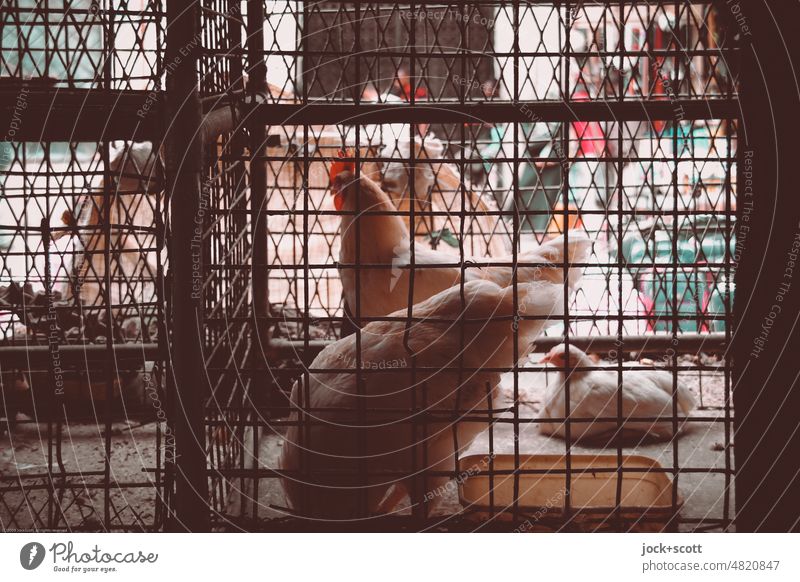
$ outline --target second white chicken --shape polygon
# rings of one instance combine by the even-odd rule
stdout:
[[[663,370],[624,370],[622,376],[622,425],[621,430],[616,420],[592,420],[597,419],[616,419],[618,415],[618,398],[619,372],[616,368],[599,364],[578,348],[562,344],[553,348],[541,361],[562,369],[550,375],[539,419],[564,419],[567,415],[565,395],[566,378],[569,377],[569,396],[570,440],[575,441],[614,435],[638,435],[661,439],[673,437],[673,375]],[[684,419],[696,408],[696,401],[689,389],[679,383],[676,391],[679,431],[684,427]],[[539,423],[542,433],[566,438],[566,423],[562,420]],[[663,418],[666,420],[637,420]]]

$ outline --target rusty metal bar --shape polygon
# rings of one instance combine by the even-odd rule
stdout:
[[[671,335],[629,335],[624,337],[621,344],[617,336],[612,335],[598,336],[570,336],[570,344],[585,351],[600,352],[621,351],[642,354],[656,354],[674,350],[676,354],[688,353],[695,354],[703,350],[713,353],[723,352],[726,348],[725,332],[702,334],[683,334],[678,336],[676,345]],[[334,341],[327,340],[293,341],[280,338],[271,340],[270,352],[279,357],[293,357],[312,358]],[[564,341],[564,337],[541,337],[535,343],[537,351],[548,350]],[[305,349],[306,342],[310,348]]]
[[[798,436],[798,410],[800,406],[797,355],[800,344],[797,323],[800,316],[800,298],[798,291],[796,257],[800,236],[800,209],[793,184],[797,175],[796,121],[798,97],[796,92],[775,92],[770,88],[779,86],[800,44],[796,35],[786,35],[788,46],[773,42],[782,27],[788,32],[800,16],[800,6],[796,3],[772,3],[769,10],[755,10],[748,14],[754,37],[742,65],[742,123],[746,130],[741,138],[742,162],[738,166],[739,202],[737,206],[740,220],[737,232],[740,253],[735,280],[736,288],[733,311],[736,316],[732,337],[733,372],[731,393],[735,412],[734,427],[735,493],[736,503],[735,524],[738,532],[787,532],[800,530],[800,440]],[[766,107],[771,112],[768,118],[763,115]]]
[[[0,347],[0,367],[15,367],[35,369],[36,366],[47,366],[49,359],[49,347],[45,345],[29,346],[18,345]],[[104,364],[107,360],[107,346],[102,344],[59,346],[60,360],[65,363],[94,364]],[[157,343],[147,343],[145,344],[116,344],[112,346],[114,362],[139,363],[159,359],[164,355],[159,351]]]
[[[250,366],[256,371],[252,381],[250,399],[262,400],[268,397],[269,375],[264,370],[266,366],[265,353],[270,344],[271,331],[268,323],[269,311],[268,291],[267,220],[267,163],[265,159],[268,138],[265,124],[255,117],[251,117],[247,125],[250,136],[250,157],[249,162],[250,184],[250,209],[252,213],[252,285]],[[264,25],[265,19],[264,6],[261,0],[248,0],[246,25],[247,35],[248,75],[247,92],[254,101],[257,95],[267,93],[267,71],[264,50]],[[258,450],[259,432],[256,427],[248,437],[252,440],[253,449]],[[252,500],[258,499],[258,479],[253,479]]]
[[[252,304],[252,313],[255,324],[253,339],[257,346],[252,351],[255,365],[263,367],[264,362],[262,345],[266,348],[269,344],[269,330],[265,320],[269,314],[267,271],[267,216],[265,212],[267,203],[267,167],[263,158],[266,152],[267,131],[263,123],[254,116],[248,125],[250,136],[250,150],[251,158],[249,162],[250,182],[250,207],[253,214],[252,223],[252,261],[253,265],[252,278],[253,299]],[[263,25],[265,17],[263,5],[260,0],[247,0],[247,46],[249,66],[248,93],[254,97],[267,91],[266,71],[266,63],[264,59],[264,38]]]
[[[20,141],[63,141],[67,135],[74,141],[100,141],[114,139],[121,139],[135,141],[156,141],[163,135],[163,127],[160,121],[164,113],[164,92],[159,90],[150,91],[134,90],[129,91],[65,89],[43,91],[34,85],[26,94],[25,123],[20,125],[14,137]],[[222,94],[204,98],[202,104],[209,107],[202,119],[201,126],[204,139],[212,139],[239,127],[246,112],[267,101],[266,93],[261,92],[247,97],[240,93],[232,95]],[[0,126],[8,127],[14,115],[15,102],[22,88],[27,88],[26,83],[9,88],[0,88]]]
[[[42,89],[35,85],[22,83],[0,89],[0,126],[8,128],[14,115],[15,104],[21,89],[31,87],[26,94],[25,123],[20,125],[15,135],[16,141],[100,141],[114,139],[141,141],[156,139],[164,132],[159,120],[163,95],[156,91],[129,90],[124,91],[112,90]]]
[[[428,123],[528,123],[532,116],[540,121],[649,121],[653,119],[669,119],[676,109],[682,109],[684,119],[715,119],[736,117],[740,111],[738,99],[719,98],[702,100],[693,99],[637,101],[520,102],[462,103],[445,101],[418,103],[413,107],[406,104],[384,103],[377,104],[323,103],[293,104],[278,103],[255,105],[250,115],[269,125],[309,123],[316,124]]]
[[[172,375],[174,394],[173,416],[177,465],[173,511],[168,526],[172,531],[205,531],[209,529],[208,488],[206,473],[204,414],[205,378],[202,365],[203,357],[201,330],[203,314],[202,294],[193,287],[202,272],[202,256],[194,242],[201,201],[202,140],[199,130],[201,123],[201,109],[197,89],[198,82],[196,40],[199,23],[199,2],[195,0],[171,0],[168,4],[167,60],[176,63],[173,71],[167,75],[167,105],[169,120],[165,152],[172,237],[169,248],[172,289]]]

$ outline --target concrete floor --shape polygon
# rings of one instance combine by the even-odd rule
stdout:
[[[133,531],[147,531],[160,525],[156,519],[156,502],[159,494],[154,471],[157,459],[155,423],[141,425],[134,421],[113,423],[111,432],[110,481],[109,498],[112,528]],[[0,492],[0,529],[27,531],[47,527],[48,477],[48,447],[47,426],[29,421],[16,425],[11,432],[0,436],[0,476],[8,479],[3,483],[4,491]],[[105,465],[105,436],[103,426],[95,423],[70,423],[63,428],[61,457],[65,471],[70,474],[63,488],[59,485],[58,493],[64,518],[57,527],[83,528],[89,531],[103,531],[105,498],[103,472]],[[25,490],[17,489],[19,483]]]
[[[724,475],[699,472],[680,474],[677,490],[684,501],[680,515],[681,519],[702,520],[722,519],[726,494]],[[724,422],[691,422],[689,427],[677,440],[679,467],[684,468],[725,468],[725,444]],[[564,440],[541,434],[535,424],[521,425],[520,440],[520,454],[564,454],[566,447]],[[259,519],[287,517],[287,513],[281,510],[286,504],[278,479],[261,479],[258,486],[257,509]],[[520,382],[521,416],[536,417],[543,392],[543,379],[536,374],[521,374]],[[650,442],[639,444],[628,442],[623,444],[623,454],[646,456],[656,460],[664,467],[673,467],[673,444],[669,442]],[[277,468],[277,459],[283,442],[279,434],[261,434],[258,464],[263,468]],[[514,454],[514,437],[512,425],[499,423],[494,428],[494,449],[497,454]],[[702,389],[705,403],[722,401],[724,387],[721,377],[711,378],[705,377]],[[444,500],[436,514],[458,514],[464,511],[458,500],[457,489],[453,483],[443,495]],[[572,454],[616,454],[616,446],[591,445],[572,445]],[[489,430],[476,439],[465,454],[486,455],[489,450]],[[511,378],[508,374],[501,386],[501,398],[504,404],[511,404],[512,397]],[[693,416],[718,417],[722,415],[721,410],[705,408],[694,412]],[[697,373],[686,372],[685,381],[695,393],[699,392],[696,379]],[[235,515],[243,496],[235,494],[231,496],[231,513]],[[732,487],[727,491],[731,515],[733,508],[733,492]],[[682,524],[680,529],[693,530],[698,526],[692,524]],[[243,492],[246,499],[252,499],[252,492]]]

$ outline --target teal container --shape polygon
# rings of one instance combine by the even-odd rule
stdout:
[[[700,246],[702,250],[702,255],[698,260],[711,263],[724,264],[726,259],[726,247],[725,236],[722,232],[715,231],[705,233],[702,239]],[[732,235],[728,248],[730,258],[735,254],[735,236]]]
[[[666,141],[671,141],[677,129],[677,147],[678,157],[689,156],[694,156],[705,157],[709,152],[713,142],[709,128],[702,126],[697,126],[695,122],[684,121],[677,124],[672,124],[663,129],[662,138]],[[669,147],[671,152],[671,144]]]
[[[735,289],[735,283],[728,280],[727,276],[723,273],[718,276],[718,281],[709,281],[709,287],[710,291],[705,311],[705,313],[709,316],[707,322],[708,330],[712,332],[725,332],[726,328],[726,323],[724,319],[726,312],[726,293],[729,293],[730,308],[732,309]]]
[[[691,241],[679,240],[677,244],[677,258],[674,254],[671,233],[661,231],[656,233],[654,241],[637,240],[631,245],[629,265],[638,265],[637,270],[638,287],[643,294],[649,316],[649,325],[654,331],[673,332],[673,318],[677,316],[678,331],[691,332],[699,332],[705,299],[706,285],[703,276],[696,267],[680,265],[695,263],[697,256],[697,248]]]
[[[646,240],[639,230],[631,232],[623,239],[620,250],[646,304],[652,330],[672,332],[673,309],[677,309],[679,331],[700,332],[706,331],[725,332],[726,294],[730,296],[728,305],[732,306],[734,297],[733,268],[728,281],[726,269],[720,266],[731,260],[735,253],[736,241],[733,235],[727,241],[725,222],[713,214],[694,216],[691,226],[678,229],[677,257],[673,257],[672,240],[673,232],[669,230],[657,231],[654,237]],[[731,228],[735,228],[735,221],[731,221]],[[715,266],[703,266],[704,262]]]
[[[14,150],[12,144],[9,142],[4,140],[0,142],[0,181],[4,181],[4,174],[11,166],[14,159]]]
[[[729,307],[732,308],[734,298],[735,286],[732,269],[729,278],[724,267],[714,266],[702,270],[706,280],[706,300],[704,306],[704,312],[707,317],[707,330],[713,332],[724,332],[726,328],[724,318],[726,311],[726,294],[729,294]],[[726,237],[723,231],[719,229],[705,231],[700,246],[702,253],[697,262],[705,262],[716,265],[725,264],[726,259],[731,260],[735,253],[735,236],[731,235],[731,241],[726,245]],[[726,258],[726,246],[728,253]]]
[[[6,171],[11,167],[14,157],[14,149],[10,142],[4,140],[0,142],[0,196],[5,196],[5,189]],[[13,234],[8,234],[8,232],[0,231],[0,251],[8,251],[13,241]]]
[[[621,250],[623,261],[630,270],[635,273],[646,253],[646,247],[643,236],[637,231],[624,235],[621,246]],[[617,261],[617,247],[612,245],[609,250],[611,261]]]
[[[697,254],[696,248],[693,241],[679,240],[677,246],[678,258],[673,258],[671,234],[660,230],[655,236],[655,241],[646,241],[637,234],[635,239],[629,245],[623,244],[623,253],[627,253],[626,259],[631,268],[647,268],[648,264],[657,263],[655,264],[691,263],[695,261]],[[625,251],[627,246],[629,250]]]

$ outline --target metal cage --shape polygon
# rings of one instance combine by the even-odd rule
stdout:
[[[164,176],[162,160],[149,144],[129,141],[135,134],[118,126],[108,112],[114,104],[131,117],[160,89],[163,59],[158,47],[165,35],[160,1],[135,3],[80,0],[51,3],[22,0],[3,3],[0,90],[9,113],[4,131],[0,204],[2,247],[0,262],[0,365],[2,369],[3,457],[0,472],[0,522],[4,531],[51,530],[158,530],[164,526],[170,484],[164,467],[170,461],[172,446],[167,417],[173,415],[165,390],[164,264]]]
[[[62,9],[16,0],[4,18],[0,92],[26,104],[18,130],[4,142],[13,163],[4,171],[2,278],[2,362],[4,405],[12,437],[28,425],[41,449],[25,456],[45,465],[23,469],[12,454],[0,479],[0,521],[4,529],[491,530],[728,530],[734,520],[730,341],[736,260],[737,170],[746,159],[739,145],[738,34],[731,11],[713,1],[615,2],[300,2],[289,0],[116,1],[64,0]],[[564,415],[565,439],[540,435],[542,388],[559,373],[530,359],[506,368],[495,399],[472,411],[450,410],[453,420],[485,426],[470,447],[455,454],[447,471],[423,465],[390,479],[409,481],[408,496],[389,514],[370,514],[366,492],[354,497],[351,520],[325,520],[289,507],[281,481],[320,478],[308,469],[288,470],[277,462],[288,430],[314,431],[309,404],[290,399],[293,384],[301,394],[326,372],[351,376],[358,390],[384,371],[364,368],[365,327],[388,316],[363,317],[362,290],[352,306],[343,301],[342,274],[395,269],[397,265],[340,262],[340,213],[331,198],[331,165],[343,159],[385,189],[415,243],[443,258],[432,266],[411,258],[411,273],[450,266],[462,274],[509,266],[516,274],[520,254],[561,236],[586,235],[595,245],[585,260],[530,265],[584,273],[580,288],[563,296],[564,313],[536,340],[534,354],[564,343],[597,355],[618,376],[657,369],[672,375],[672,406],[656,419],[670,426],[668,439],[571,443],[570,434],[592,419]],[[423,405],[431,386],[421,386],[413,410],[395,420],[421,436],[445,414]],[[337,368],[318,368],[313,359],[332,343],[353,336],[357,358]],[[608,500],[591,510],[576,485],[590,471],[607,477]],[[628,502],[626,476],[656,482],[660,501],[644,508]],[[525,487],[556,475],[555,493],[529,506]],[[355,406],[351,438],[366,440],[370,408]],[[677,387],[689,389],[700,405],[687,417],[677,409]],[[61,374],[81,387],[73,408],[55,388]],[[97,460],[87,469],[74,442],[83,430]],[[346,482],[366,487],[374,477],[362,462]],[[474,372],[456,361],[446,368],[457,374]],[[604,421],[624,425],[621,408]],[[525,350],[509,320],[515,351]],[[512,286],[516,306],[521,282],[515,273]],[[409,353],[407,372],[421,374]],[[602,454],[605,466],[585,465]],[[415,459],[424,438],[409,447]],[[427,512],[431,493],[440,507]],[[431,492],[428,481],[448,483]]]
[[[253,108],[248,116],[268,125],[262,141],[267,177],[259,214],[267,219],[266,280],[269,308],[264,356],[269,394],[246,424],[259,447],[246,446],[248,461],[227,473],[240,484],[233,506],[216,523],[259,529],[365,528],[370,529],[727,529],[732,522],[731,369],[727,354],[734,289],[738,107],[737,102],[737,48],[728,13],[708,2],[594,3],[306,3],[269,6],[269,22],[280,21],[248,50],[250,59],[265,58],[271,77],[266,102]],[[462,269],[491,268],[499,256],[513,257],[565,231],[585,233],[598,244],[584,264],[583,286],[568,300],[567,316],[536,343],[539,352],[564,341],[600,355],[620,374],[656,367],[671,373],[675,386],[687,385],[701,403],[687,421],[693,434],[664,443],[620,442],[586,446],[539,436],[536,400],[543,396],[535,384],[554,372],[530,362],[507,370],[502,403],[475,411],[487,428],[467,452],[469,458],[511,457],[481,468],[480,478],[513,490],[512,503],[483,501],[478,510],[464,506],[465,467],[457,454],[442,511],[432,516],[424,514],[426,467],[405,506],[390,515],[366,515],[354,506],[352,520],[327,522],[289,509],[279,482],[284,478],[316,479],[321,476],[288,471],[277,461],[288,426],[300,424],[300,433],[331,422],[313,418],[313,405],[285,402],[295,380],[302,391],[327,371],[311,363],[321,350],[350,331],[358,336],[356,352],[364,348],[363,325],[382,317],[358,319],[359,306],[343,304],[341,272],[393,268],[393,264],[340,264],[339,214],[332,205],[329,170],[342,149],[389,194],[418,244],[439,251]],[[583,471],[572,468],[573,457],[604,452],[614,457],[605,470],[618,476],[607,513],[599,517],[570,502],[573,481]],[[621,498],[625,471],[667,475],[664,512],[628,512]],[[529,483],[537,471],[563,474],[563,493],[545,508],[521,510],[520,482]],[[564,468],[528,469],[522,461],[531,453],[561,455]],[[331,369],[362,381],[374,372],[354,362]],[[623,465],[624,456],[650,454],[660,462],[645,469]],[[371,411],[353,407],[354,427],[369,421]],[[587,420],[567,415],[565,431]],[[685,422],[676,409],[666,414],[669,423]],[[359,476],[366,491],[370,476],[361,468]],[[249,5],[248,17],[263,20]]]

